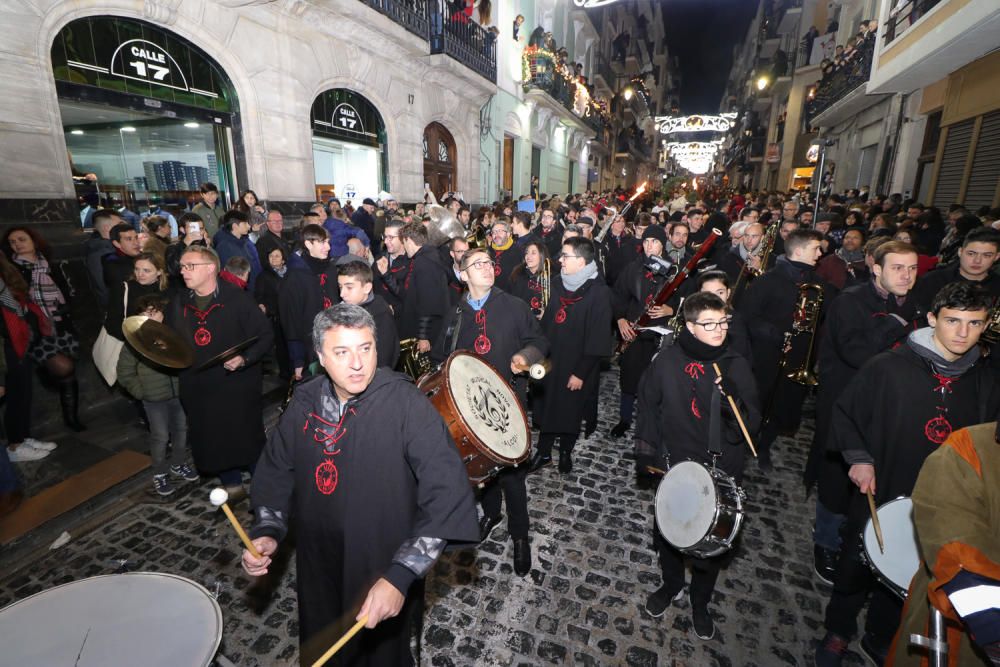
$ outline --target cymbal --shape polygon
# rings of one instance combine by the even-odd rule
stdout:
[[[126,339],[135,350],[154,363],[170,368],[181,369],[191,366],[194,362],[194,350],[178,333],[163,323],[155,321],[144,315],[138,315],[126,318],[123,322],[122,329]]]
[[[235,356],[241,351],[249,347],[258,340],[258,336],[253,336],[212,357],[200,364],[194,369],[197,371],[203,370],[215,364],[223,362]]]

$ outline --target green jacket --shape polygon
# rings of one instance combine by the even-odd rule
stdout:
[[[207,238],[213,238],[220,228],[222,219],[225,213],[225,209],[217,202],[215,208],[209,208],[203,201],[193,207],[192,212],[198,215],[201,219],[205,228],[204,231]]]
[[[117,365],[118,383],[130,394],[136,399],[146,401],[163,401],[179,397],[179,381],[177,376],[157,370],[130,347],[127,343],[122,348]]]

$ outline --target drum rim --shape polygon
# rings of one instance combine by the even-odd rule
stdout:
[[[660,505],[659,501],[664,484],[671,472],[680,466],[686,463],[691,463],[698,467],[708,474],[714,485],[714,478],[711,474],[711,470],[703,464],[692,459],[686,459],[675,464],[672,464],[663,476],[658,484],[654,499],[654,518],[658,530],[665,541],[676,549],[683,552],[694,549],[700,544],[702,544],[711,533],[717,523],[718,523],[720,510],[717,496],[714,510],[708,528],[702,536],[693,544],[689,546],[682,547],[675,544],[665,535],[659,519],[660,511]]]
[[[194,588],[205,595],[211,604],[214,612],[216,623],[216,630],[213,634],[214,649],[203,667],[207,667],[212,664],[220,648],[224,626],[224,621],[218,600],[203,586],[197,582],[182,576],[170,573],[147,571],[132,572],[97,575],[64,583],[38,592],[22,599],[15,601],[0,609],[0,615],[16,606],[29,601],[36,597],[49,594],[61,588],[79,585],[93,580],[126,576],[160,577],[176,579]]]
[[[509,465],[517,465],[524,461],[530,456],[531,448],[531,433],[525,411],[517,399],[517,393],[500,372],[490,363],[478,355],[467,350],[455,350],[446,360],[439,369],[442,373],[441,380],[446,397],[453,409],[455,417],[461,422],[463,434],[475,441],[476,448],[493,461]],[[449,370],[454,359],[463,356],[467,356],[489,368],[508,389],[514,398],[520,420],[524,427],[524,431],[527,436],[527,441],[524,454],[516,458],[509,458],[504,456],[487,446],[475,432],[457,406],[451,386]]]
[[[685,554],[708,558],[712,557],[731,551],[739,534],[746,514],[741,493],[743,488],[736,482],[736,478],[721,470],[693,459],[688,458],[670,466],[658,485],[654,498],[654,521],[661,536],[672,547]],[[685,547],[681,547],[674,544],[665,536],[659,520],[660,507],[658,502],[663,483],[672,469],[685,463],[691,463],[699,467],[708,474],[716,490],[716,500],[711,522],[705,533],[695,544]],[[722,542],[712,534],[719,522],[723,509],[719,501],[718,489],[716,480],[721,477],[727,479],[732,485],[735,490],[736,505],[735,509],[733,527],[729,541]],[[706,551],[709,546],[713,547]]]
[[[873,539],[871,541],[871,550],[867,536],[869,529],[872,525],[872,518],[868,517],[861,532],[861,544],[864,560],[876,578],[903,599],[907,599],[909,586],[912,576],[905,587],[892,580],[878,565],[873,556],[878,548],[874,535],[874,529],[872,528]],[[904,501],[910,504],[912,517],[915,506],[910,496],[900,495],[876,507],[876,513],[885,507]],[[919,561],[922,560],[918,550],[918,565],[914,575],[920,571]],[[910,520],[915,534],[917,528]]]

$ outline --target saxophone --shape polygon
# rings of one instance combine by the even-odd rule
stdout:
[[[760,269],[751,268],[749,261],[744,265],[733,288],[735,294],[744,281],[749,282],[766,271],[780,225],[780,220],[768,226],[763,237],[757,247],[749,253],[751,256],[760,258]]]
[[[423,375],[431,370],[431,363],[429,355],[421,353],[417,351],[417,338],[408,338],[400,341],[400,356],[398,364],[399,368],[408,375],[415,381]]]

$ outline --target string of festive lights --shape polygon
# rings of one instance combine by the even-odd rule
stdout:
[[[560,77],[574,89],[573,111],[582,118],[593,114],[600,116],[607,124],[611,124],[610,110],[606,101],[602,99],[594,99],[586,88],[567,64],[561,61],[552,51],[536,46],[527,46],[522,53],[522,80],[525,86],[531,85],[532,80],[540,73],[545,73],[546,68],[550,68],[552,74]],[[544,62],[543,68],[539,67],[539,61]]]
[[[662,134],[667,134],[683,132],[691,132],[712,131],[723,132],[727,131],[732,127],[736,114],[727,113],[716,116],[694,115],[680,117],[672,116],[660,116],[655,118],[658,130]]]
[[[710,142],[674,142],[664,143],[664,147],[670,157],[676,162],[678,166],[689,171],[694,174],[703,174],[709,171],[717,153],[721,147],[724,139],[720,139]]]

